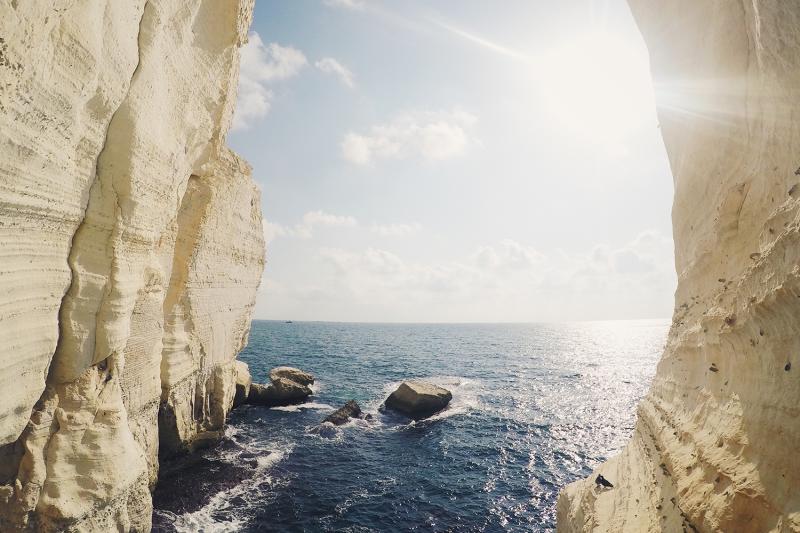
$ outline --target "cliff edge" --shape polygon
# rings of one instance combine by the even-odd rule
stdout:
[[[796,456],[800,434],[800,165],[800,2],[735,0],[628,0],[650,51],[661,129],[674,176],[675,191],[673,220],[678,282],[673,323],[651,390],[640,405],[633,437],[622,453],[599,467],[588,479],[571,484],[561,492],[558,507],[559,532],[733,531],[738,532],[800,531],[800,459]],[[594,482],[599,473],[614,484],[614,488],[602,488]]]
[[[58,0],[0,0],[0,391],[0,531],[149,531],[152,513],[150,491],[158,476],[158,457],[190,450],[219,435],[235,394],[235,355],[244,347],[264,261],[259,192],[250,177],[250,167],[224,146],[236,99],[239,56],[250,22],[254,0]]]

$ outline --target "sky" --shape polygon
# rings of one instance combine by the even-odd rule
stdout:
[[[670,317],[676,283],[671,232],[672,179],[655,112],[646,48],[624,0],[258,0],[247,46],[242,51],[239,95],[229,144],[253,165],[253,177],[261,188],[267,262],[253,316],[260,319],[395,322],[546,322]]]

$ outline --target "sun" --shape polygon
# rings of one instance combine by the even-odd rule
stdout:
[[[535,66],[536,85],[546,110],[554,115],[554,122],[564,127],[572,134],[608,147],[623,145],[636,131],[652,119],[654,100],[646,51],[640,43],[628,42],[606,32],[584,33],[556,47],[540,57]]]

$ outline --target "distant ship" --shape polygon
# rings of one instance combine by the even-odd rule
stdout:
[[[285,321],[285,323],[290,324],[294,322],[290,320],[286,320],[288,321]]]

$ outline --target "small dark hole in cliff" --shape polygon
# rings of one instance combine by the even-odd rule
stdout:
[[[789,362],[785,365],[784,370],[787,371],[787,372],[791,370],[791,363]]]

